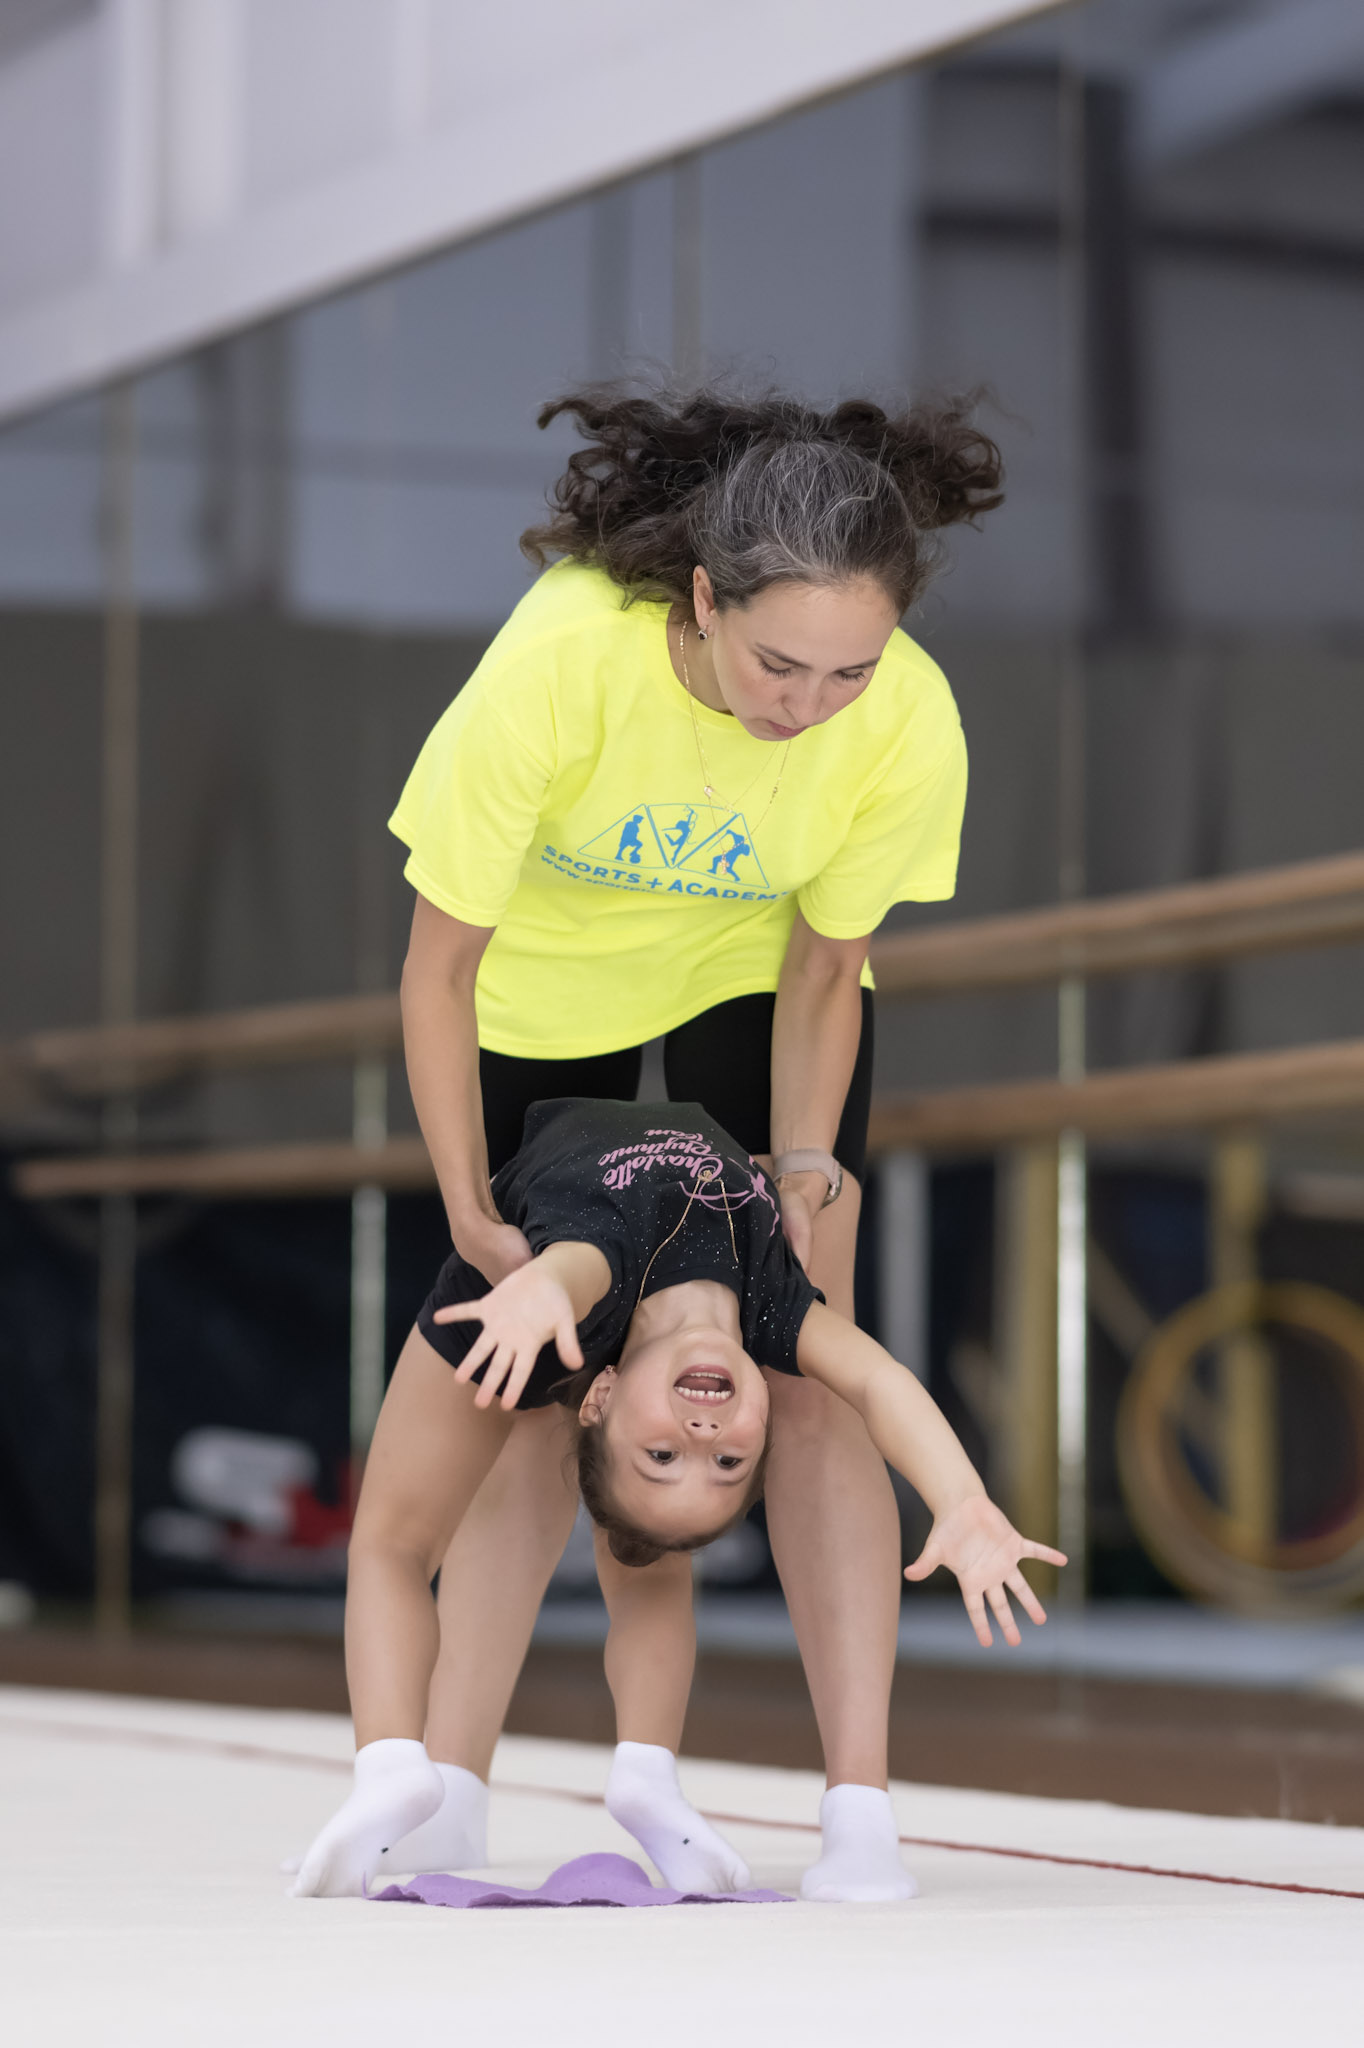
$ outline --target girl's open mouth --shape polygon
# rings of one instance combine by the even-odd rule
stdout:
[[[734,1383],[731,1373],[723,1367],[702,1367],[688,1369],[673,1382],[674,1390],[690,1401],[702,1404],[720,1403],[734,1397]]]

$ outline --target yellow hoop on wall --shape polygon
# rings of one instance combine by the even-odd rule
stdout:
[[[1364,1487],[1346,1518],[1323,1536],[1254,1545],[1234,1519],[1207,1497],[1190,1472],[1181,1437],[1181,1398],[1200,1355],[1209,1345],[1266,1324],[1299,1329],[1325,1341],[1346,1365],[1345,1378],[1360,1471],[1364,1474],[1364,1308],[1340,1295],[1309,1284],[1248,1282],[1221,1287],[1196,1299],[1163,1323],[1140,1352],[1123,1392],[1118,1411],[1117,1450],[1120,1482],[1131,1518],[1150,1554],[1172,1580],[1194,1596],[1261,1612],[1300,1613],[1341,1608],[1364,1592]]]

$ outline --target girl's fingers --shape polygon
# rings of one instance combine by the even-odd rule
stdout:
[[[538,1354],[538,1347],[519,1352],[501,1396],[501,1403],[505,1410],[515,1409],[530,1377]]]
[[[979,1643],[984,1648],[992,1647],[993,1640],[983,1598],[980,1592],[967,1593],[963,1588],[963,1596],[968,1614]]]
[[[1062,1568],[1068,1564],[1067,1556],[1056,1549],[1024,1540],[1021,1549],[1021,1555]]]
[[[461,1320],[482,1320],[486,1303],[486,1297],[479,1300],[447,1305],[434,1312],[432,1319],[435,1323],[446,1324]]]
[[[1021,1637],[1006,1594],[1002,1586],[998,1584],[991,1584],[987,1589],[987,1595],[991,1609],[1006,1640],[1013,1647],[1021,1646]]]
[[[494,1333],[485,1329],[476,1340],[455,1372],[456,1383],[467,1383],[478,1368],[491,1353],[495,1347],[496,1339]]]
[[[940,1561],[939,1549],[931,1537],[918,1559],[904,1569],[904,1577],[911,1582],[921,1581],[929,1576],[937,1567]]]
[[[556,1345],[561,1362],[572,1369],[582,1368],[583,1362],[583,1355],[577,1338],[575,1325],[570,1317],[565,1319],[555,1328]]]
[[[491,1405],[515,1357],[515,1353],[504,1343],[500,1343],[486,1368],[476,1396],[475,1406],[485,1408]]]
[[[1033,1623],[1040,1626],[1046,1622],[1046,1613],[1040,1602],[1019,1570],[1013,1570],[1005,1580],[1005,1584]]]

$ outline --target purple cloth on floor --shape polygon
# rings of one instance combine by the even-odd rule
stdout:
[[[402,1884],[393,1884],[371,1897],[381,1900],[456,1908],[606,1906],[616,1907],[691,1904],[792,1902],[787,1894],[759,1889],[720,1894],[686,1892],[654,1886],[641,1865],[615,1853],[596,1853],[577,1858],[556,1869],[540,1888],[531,1890],[465,1877],[437,1873],[418,1875]]]

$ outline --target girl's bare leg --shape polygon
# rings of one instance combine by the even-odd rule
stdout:
[[[531,1636],[540,1601],[572,1528],[578,1492],[565,1465],[572,1423],[565,1410],[554,1407],[521,1415],[441,1560],[438,1608],[440,1647],[430,1685],[426,1719],[426,1749],[444,1784],[441,1805],[426,1821],[391,1844],[379,1862],[378,1874],[479,1869],[488,1864],[488,1779],[494,1749]]]
[[[423,1739],[430,1681],[440,1633],[430,1585],[446,1549],[512,1431],[514,1418],[499,1407],[475,1408],[475,1388],[457,1384],[451,1369],[414,1329],[403,1348],[383,1404],[366,1466],[349,1549],[346,1615],[346,1666],[357,1747],[385,1736]]]
[[[610,1620],[605,1652],[605,1671],[615,1704],[617,1740],[660,1747],[675,1754],[679,1750],[695,1664],[695,1636],[692,1600],[692,1560],[689,1554],[671,1553],[646,1568],[622,1566],[610,1553],[604,1534],[594,1531],[598,1577]]]
[[[446,1782],[440,1810],[382,1860],[381,1871],[470,1868],[486,1862],[486,1782],[495,1746],[544,1591],[572,1527],[578,1489],[564,1458],[571,1442],[572,1418],[557,1408],[527,1415],[516,1426],[442,1561],[439,1600],[441,1646],[431,1683],[426,1746]],[[671,1556],[644,1570],[620,1566],[599,1537],[595,1554],[610,1621],[605,1663],[622,1740],[608,1786],[608,1804],[677,1888],[700,1891],[742,1889],[749,1881],[741,1860],[680,1796],[675,1764],[695,1658],[690,1557]]]
[[[439,1604],[441,1647],[431,1685],[426,1744],[431,1756],[485,1778],[545,1588],[570,1532],[577,1502],[576,1482],[563,1462],[571,1441],[571,1419],[558,1408],[527,1416],[518,1426],[449,1547],[441,1569]],[[673,1556],[643,1570],[619,1566],[598,1538],[596,1564],[611,1621],[605,1666],[615,1702],[619,1738],[676,1750],[681,1736],[695,1659],[690,1558]]]
[[[460,1767],[486,1782],[495,1748],[545,1590],[571,1533],[578,1500],[576,1478],[566,1460],[572,1441],[572,1418],[568,1410],[556,1406],[528,1412],[521,1418],[455,1534],[442,1560],[438,1602],[440,1650],[432,1677],[426,1721],[426,1745],[431,1758]]]
[[[695,1661],[691,1556],[668,1554],[647,1568],[625,1567],[612,1558],[604,1535],[598,1530],[595,1543],[598,1574],[609,1615],[605,1670],[616,1707],[618,1742],[606,1790],[606,1807],[650,1855],[669,1885],[682,1891],[708,1893],[743,1890],[751,1883],[747,1868],[735,1851],[685,1799],[678,1784],[676,1764]]]
[[[441,1556],[513,1427],[513,1418],[499,1408],[475,1409],[473,1388],[458,1386],[449,1367],[414,1330],[404,1347],[383,1405],[363,1481],[350,1545],[346,1617],[346,1661],[357,1747],[355,1790],[309,1849],[293,1890],[300,1895],[355,1893],[364,1890],[386,1848],[429,1818],[443,1800],[442,1779],[426,1755],[421,1739],[438,1633],[431,1581]]]

